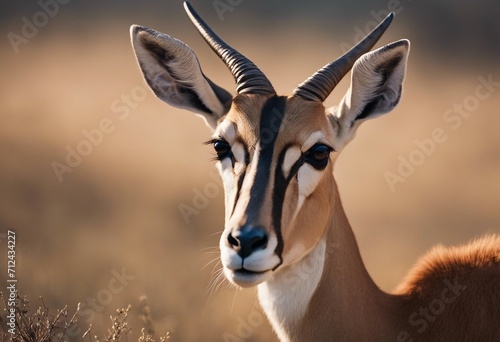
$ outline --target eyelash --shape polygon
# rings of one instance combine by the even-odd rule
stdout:
[[[223,139],[219,138],[214,138],[204,143],[207,145],[213,145],[214,149],[216,153],[214,160],[222,161],[228,157],[232,158],[232,154],[231,147],[228,142]],[[219,144],[221,148],[218,152],[217,148],[217,144]],[[226,150],[223,149],[226,148]]]
[[[327,145],[321,143],[317,143],[304,153],[303,157],[305,161],[316,169],[321,170],[325,168],[328,164],[330,154],[334,149]],[[230,157],[232,162],[234,162],[234,158],[232,154],[231,147],[227,141],[221,138],[214,138],[204,143],[207,145],[212,145],[216,153],[214,160],[221,161],[229,157]]]

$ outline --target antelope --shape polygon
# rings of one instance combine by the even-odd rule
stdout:
[[[403,39],[369,52],[389,26],[394,15],[390,14],[366,37],[341,57],[319,70],[295,89],[290,96],[278,96],[269,80],[255,64],[225,42],[206,24],[189,3],[184,2],[185,10],[199,33],[230,70],[235,80],[237,93],[234,97],[209,79],[202,71],[195,53],[181,41],[146,27],[132,25],[131,40],[139,66],[147,83],[158,98],[175,107],[184,108],[202,116],[214,134],[208,144],[213,145],[225,192],[225,227],[220,239],[220,255],[224,273],[229,282],[241,288],[257,287],[261,305],[280,341],[500,341],[500,235],[488,235],[460,247],[436,247],[422,258],[393,293],[385,293],[377,287],[363,264],[354,235],[342,206],[332,168],[338,155],[355,134],[361,123],[391,111],[400,101],[410,43]],[[351,86],[334,112],[326,111],[323,103],[339,82],[351,70]]]

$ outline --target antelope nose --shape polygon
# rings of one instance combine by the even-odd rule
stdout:
[[[245,226],[235,231],[228,234],[227,240],[232,249],[236,251],[241,258],[245,258],[251,255],[254,251],[259,250],[265,249],[267,245],[268,241],[268,236],[264,228],[260,227]]]

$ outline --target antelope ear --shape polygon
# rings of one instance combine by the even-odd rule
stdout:
[[[355,63],[352,70],[351,85],[341,102],[333,118],[337,139],[337,148],[341,149],[353,138],[360,123],[368,119],[374,118],[390,111],[398,104],[402,91],[402,85],[406,71],[406,66],[410,43],[406,40],[400,40],[363,55]]]
[[[231,94],[208,79],[203,73],[195,53],[184,43],[172,37],[142,26],[133,25],[130,30],[132,43],[138,63],[146,81],[158,98],[175,107],[187,109],[203,116],[208,126],[215,130],[218,119],[225,115],[229,109],[232,98]]]

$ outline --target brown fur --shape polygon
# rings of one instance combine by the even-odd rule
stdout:
[[[336,186],[334,185],[335,198],[328,230],[325,270],[307,311],[299,325],[290,328],[290,341],[494,341],[498,341],[500,336],[500,235],[485,236],[463,246],[446,248],[440,246],[436,247],[423,257],[394,294],[386,294],[376,286],[364,267],[355,239],[339,199]]]
[[[285,201],[284,226],[285,256],[298,240],[308,250],[317,244],[322,234],[326,234],[327,247],[324,271],[305,314],[298,323],[288,324],[286,320],[281,322],[288,339],[292,341],[496,341],[500,336],[500,236],[490,235],[463,246],[447,248],[440,246],[434,248],[421,259],[393,294],[387,294],[379,289],[368,274],[362,261],[354,235],[344,212],[333,175],[333,166],[329,165],[325,175],[314,193],[310,196],[293,224],[287,221],[296,205],[296,189],[294,184],[290,185]],[[329,124],[323,108],[320,104],[289,98],[287,102],[287,111],[276,145],[277,150],[292,142],[301,143],[314,131],[323,130],[328,140],[333,138],[327,128]],[[267,98],[261,96],[239,95],[234,100],[232,109],[226,116],[237,125],[238,136],[249,146],[255,145],[258,135],[259,110]]]
[[[180,89],[208,86],[193,52],[186,46],[167,36],[160,36],[148,29],[155,38],[144,38],[146,29],[135,26],[132,31],[134,45],[143,73],[158,97],[171,104],[203,113],[212,128],[226,119],[231,122],[217,133],[231,135],[235,141],[246,146],[245,152],[251,160],[245,165],[239,160],[239,173],[246,169],[238,199],[226,197],[226,206],[234,201],[235,205],[221,238],[221,251],[233,252],[239,245],[228,238],[230,233],[243,228],[247,221],[247,209],[256,175],[264,174],[266,189],[258,188],[259,210],[248,227],[265,227],[268,239],[259,239],[259,247],[272,251],[259,265],[278,258],[268,246],[273,237],[277,247],[278,236],[282,237],[280,262],[271,269],[254,268],[251,277],[241,274],[240,283],[259,286],[259,297],[275,329],[284,341],[500,341],[500,236],[490,235],[464,246],[451,248],[437,247],[422,258],[394,294],[387,294],[379,289],[368,274],[362,261],[354,235],[342,207],[333,174],[333,163],[337,154],[333,153],[329,163],[321,172],[302,173],[302,189],[298,177],[286,179],[285,195],[273,190],[274,182],[284,183],[280,170],[274,170],[278,163],[276,152],[288,147],[310,149],[308,138],[322,137],[316,143],[325,144],[339,152],[354,136],[356,129],[363,120],[383,114],[391,110],[399,101],[410,42],[403,40],[366,54],[354,64],[351,86],[335,114],[325,115],[323,105],[317,101],[306,100],[297,93],[286,100],[286,115],[282,118],[278,136],[273,131],[273,150],[266,148],[266,167],[276,171],[274,178],[266,171],[258,173],[258,163],[251,161],[260,138],[260,115],[271,94],[240,94],[235,97],[227,114],[225,106],[211,89],[197,90],[207,98],[203,103],[181,93]],[[167,51],[183,61],[174,74],[186,76],[181,87],[158,57]],[[232,174],[228,167],[225,183],[236,180],[234,164]],[[263,121],[272,128],[272,120],[281,120],[275,113]],[[304,158],[315,158],[306,151],[299,150]],[[312,76],[320,83],[326,74],[320,73],[321,77]],[[235,276],[234,270],[226,267],[228,274]],[[273,210],[273,196],[279,205]],[[297,210],[298,196],[303,203]],[[268,102],[282,106],[281,97],[278,102]],[[170,81],[156,83],[163,78]]]
[[[301,241],[305,250],[310,250],[319,240],[325,227],[328,218],[329,188],[329,177],[323,177],[322,184],[306,201],[294,225],[287,221],[292,217],[297,203],[297,181],[293,180],[288,188],[284,206],[283,221],[283,240]],[[304,100],[294,97],[288,97],[286,104],[286,114],[280,127],[280,133],[275,144],[275,150],[279,151],[286,145],[293,144],[299,146],[315,131],[323,131],[329,144],[333,145],[333,138],[325,112],[324,106],[320,103]],[[249,147],[251,156],[254,152],[254,148],[259,136],[259,126],[261,109],[269,96],[262,95],[240,94],[234,98],[231,109],[225,118],[236,124],[237,128],[237,140],[241,140]],[[268,229],[269,234],[274,234],[272,225],[270,221],[272,204],[270,191],[268,191],[261,213],[261,224]],[[244,221],[244,211],[235,210],[233,221],[240,217],[239,223]],[[248,202],[249,191],[241,191],[240,202]],[[295,245],[286,243],[284,247],[284,255],[287,256]],[[273,177],[271,177],[268,189],[273,189]],[[323,205],[326,210],[316,210]],[[332,172],[332,166],[329,164],[329,172]],[[302,228],[308,226],[307,230]]]
[[[425,283],[432,279],[436,279],[467,274],[470,270],[479,269],[488,269],[500,266],[500,236],[492,235],[486,235],[467,244],[460,246],[445,247],[441,245],[436,246],[420,259],[395,291],[395,293],[403,295],[408,295],[422,292],[426,287]]]
[[[460,246],[447,248],[440,245],[434,248],[422,257],[395,292],[403,299],[407,318],[413,315],[413,319],[408,318],[406,323],[407,331],[415,336],[415,340],[430,341],[498,341],[500,337],[500,236],[488,235],[467,244]]]

